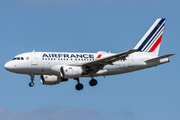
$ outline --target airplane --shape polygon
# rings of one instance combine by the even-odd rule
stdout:
[[[30,87],[34,86],[34,79],[35,75],[40,75],[40,80],[42,84],[47,85],[53,85],[58,84],[61,82],[68,81],[68,79],[72,79],[77,80],[77,85],[75,86],[76,90],[83,90],[83,84],[81,84],[79,78],[82,77],[91,77],[91,80],[89,82],[90,86],[94,86],[97,85],[97,81],[94,77],[102,76],[106,76],[126,73],[144,69],[163,64],[169,62],[168,56],[169,57],[176,54],[169,54],[161,56],[158,56],[159,51],[163,32],[165,23],[165,18],[158,18],[142,38],[134,48],[130,50],[123,52],[114,54],[109,52],[100,51],[96,53],[77,53],[71,52],[73,53],[65,52],[38,52],[32,51],[34,52],[23,53],[16,56],[10,61],[5,64],[4,67],[7,70],[14,73],[24,74],[28,74],[31,78],[31,82],[29,84]]]

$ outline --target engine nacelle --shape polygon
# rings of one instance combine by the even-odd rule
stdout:
[[[41,83],[47,85],[52,85],[59,84],[62,80],[60,76],[48,75],[41,75],[40,78]]]
[[[77,78],[81,76],[83,72],[82,68],[77,66],[62,66],[60,69],[60,73],[61,77],[66,78]]]

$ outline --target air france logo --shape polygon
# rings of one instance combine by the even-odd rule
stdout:
[[[53,58],[92,58],[93,60],[94,56],[93,54],[48,54],[44,53],[42,57]]]

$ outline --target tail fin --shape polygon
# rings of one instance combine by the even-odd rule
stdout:
[[[135,47],[134,49],[136,49],[140,52],[143,52],[148,53],[154,56],[158,56],[160,45],[162,37],[165,21],[165,19],[161,18],[159,18],[159,20],[158,18],[146,33]]]

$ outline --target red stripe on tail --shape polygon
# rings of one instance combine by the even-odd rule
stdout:
[[[163,35],[161,35],[152,47],[148,52],[153,52],[161,42],[162,36]]]

